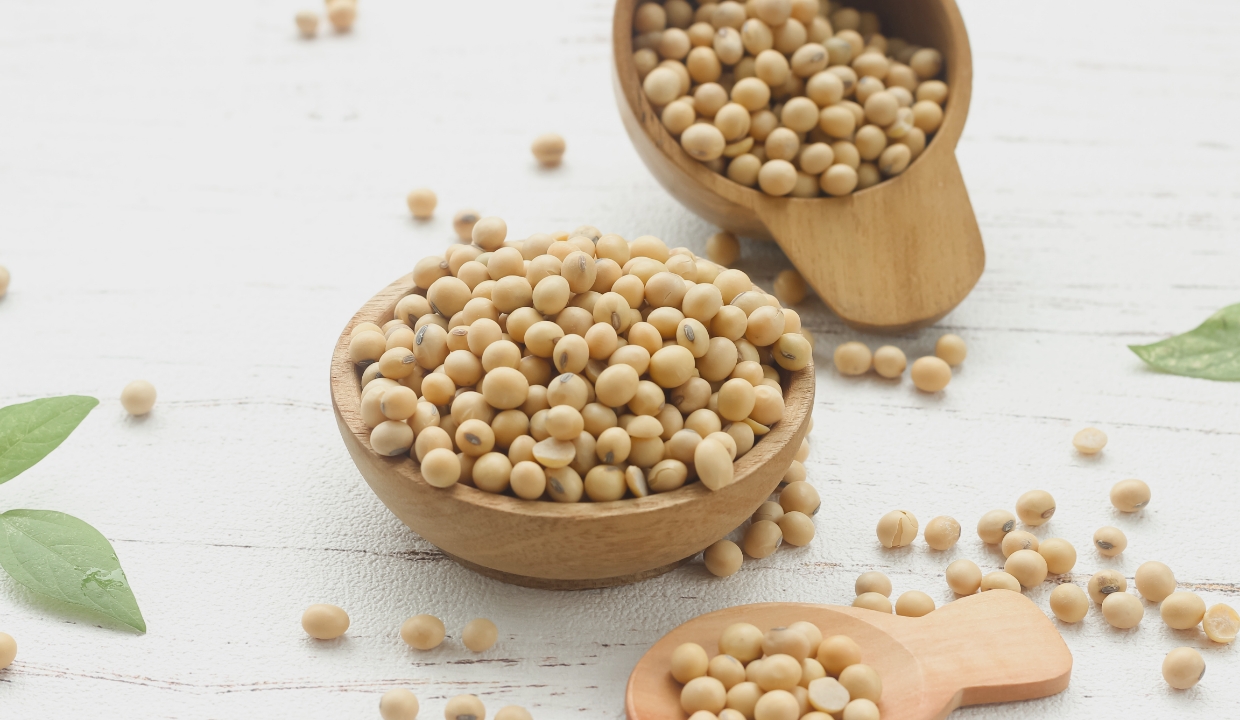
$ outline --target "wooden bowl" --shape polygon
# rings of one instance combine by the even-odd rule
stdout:
[[[331,391],[333,408],[345,445],[365,480],[388,508],[413,530],[461,564],[487,576],[515,584],[554,589],[599,588],[636,581],[671,570],[740,526],[777,487],[807,432],[814,394],[813,364],[784,378],[786,413],[783,420],[735,463],[735,483],[713,493],[696,481],[672,492],[611,502],[563,504],[492,494],[460,483],[446,489],[432,487],[419,475],[417,463],[406,456],[392,458],[376,455],[368,445],[369,430],[360,418],[360,375],[348,356],[349,334],[354,325],[367,321],[381,324],[393,318],[396,302],[414,288],[410,274],[392,283],[364,305],[338,338],[331,364]]]
[[[942,51],[950,93],[942,124],[922,154],[901,175],[845,197],[805,199],[772,197],[719,175],[688,155],[666,129],[643,92],[633,60],[632,22],[636,0],[617,0],[613,24],[614,86],[623,123],[638,153],[659,182],[683,204],[707,220],[735,234],[776,241],[826,304],[850,326],[873,332],[901,332],[932,324],[960,303],[976,283],[985,265],[980,233],[954,153],[965,122],[971,94],[971,53],[964,25],[954,0],[860,0],[848,4],[879,13],[887,32]]]

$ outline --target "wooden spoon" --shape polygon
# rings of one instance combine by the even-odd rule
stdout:
[[[972,65],[966,30],[954,0],[878,0],[850,3],[879,14],[886,32],[942,51],[950,93],[942,124],[924,151],[905,172],[875,186],[844,197],[808,199],[777,198],[733,182],[690,157],[664,127],[657,112],[644,96],[633,60],[632,21],[636,0],[617,0],[613,26],[614,84],[623,123],[638,153],[656,178],[676,199],[707,220],[738,235],[775,240],[829,308],[851,326],[873,332],[900,332],[932,324],[960,303],[976,283],[984,268],[984,251],[979,230],[954,153],[965,122],[971,94]]]
[[[670,659],[674,649],[684,642],[696,642],[712,656],[718,654],[717,640],[725,627],[737,622],[748,622],[764,630],[802,620],[815,623],[825,636],[844,634],[861,645],[863,661],[876,669],[882,680],[881,717],[891,720],[939,720],[959,706],[1030,699],[1052,695],[1068,687],[1073,657],[1056,628],[1036,605],[1021,594],[1005,590],[995,590],[956,600],[921,618],[902,617],[859,608],[799,603],[762,603],[728,608],[695,618],[668,633],[643,656],[631,674],[626,693],[626,709],[628,720],[684,720],[687,716],[679,704],[681,685],[670,676]]]

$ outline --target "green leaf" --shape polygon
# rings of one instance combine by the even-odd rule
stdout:
[[[96,529],[78,518],[59,512],[39,510],[11,510],[0,515],[0,566],[18,582],[35,591],[59,600],[98,611],[142,632],[146,632],[146,625],[112,546]]]
[[[1196,329],[1150,345],[1129,345],[1130,349],[1148,364],[1163,371],[1179,375],[1222,381],[1240,381],[1240,303],[1219,310]]]
[[[99,402],[95,398],[83,396],[63,396],[40,399],[25,403],[0,408],[0,484],[6,482],[37,463],[61,444]]]

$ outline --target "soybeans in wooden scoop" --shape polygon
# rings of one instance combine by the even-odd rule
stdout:
[[[971,54],[963,21],[954,0],[877,0],[860,4],[876,13],[892,34],[941,50],[950,93],[940,127],[921,154],[903,172],[876,185],[841,197],[796,198],[771,196],[720,175],[689,155],[669,132],[646,97],[633,58],[633,24],[637,0],[617,0],[613,26],[614,84],[622,120],[639,155],[666,190],[699,216],[737,235],[775,240],[828,307],[852,327],[873,332],[898,333],[932,324],[960,303],[976,284],[985,264],[980,232],[954,152],[964,125],[971,93]]]
[[[994,590],[956,600],[920,618],[897,616],[860,608],[800,603],[765,603],[740,606],[709,613],[684,623],[660,639],[641,659],[631,674],[626,693],[626,712],[629,720],[685,720],[680,700],[682,686],[670,674],[672,652],[683,643],[698,643],[711,656],[718,654],[718,639],[727,626],[744,621],[764,630],[802,620],[815,624],[824,636],[847,635],[861,647],[861,662],[877,670],[882,682],[882,697],[877,704],[882,718],[896,720],[940,720],[959,706],[1032,699],[1056,694],[1068,686],[1073,658],[1055,626],[1031,600],[1014,591]]]

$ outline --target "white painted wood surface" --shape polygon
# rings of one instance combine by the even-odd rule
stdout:
[[[1050,489],[1061,509],[1039,535],[1068,537],[1081,552],[1071,580],[1082,585],[1093,570],[1161,559],[1210,602],[1238,602],[1236,470],[1240,465],[1240,386],[1154,374],[1124,348],[1186,330],[1240,296],[1240,155],[1232,120],[1240,111],[1232,69],[1240,6],[1228,3],[962,1],[976,56],[975,104],[959,153],[990,256],[976,292],[937,328],[895,340],[913,356],[927,352],[940,331],[954,330],[970,341],[970,357],[946,392],[932,397],[878,378],[842,379],[829,367],[829,350],[855,335],[808,302],[821,360],[810,476],[826,500],[812,547],[784,550],[720,581],[698,563],[636,586],[594,592],[549,593],[505,586],[463,570],[403,528],[369,492],[345,453],[327,405],[329,348],[350,314],[377,289],[449,240],[451,213],[466,206],[505,217],[516,235],[589,223],[630,237],[646,232],[699,249],[712,231],[657,188],[632,151],[616,118],[608,74],[610,3],[601,1],[443,3],[364,0],[354,34],[297,40],[291,1],[121,2],[9,0],[0,29],[0,261],[14,274],[9,296],[0,302],[0,404],[65,393],[96,394],[103,403],[60,450],[0,490],[0,508],[56,508],[86,518],[114,541],[151,628],[141,637],[46,603],[0,577],[0,628],[19,639],[19,660],[0,676],[0,716],[7,718],[371,718],[383,689],[411,686],[433,719],[451,694],[477,692],[492,709],[519,702],[540,718],[622,717],[622,688],[635,659],[666,630],[700,612],[757,600],[850,601],[855,574],[877,566],[896,584],[950,600],[941,572],[957,556],[998,568],[1002,558],[969,533],[954,551],[882,551],[872,530],[882,512],[901,506],[923,519],[951,513],[966,526],[1030,488]],[[1235,717],[1240,705],[1236,649],[1211,645],[1200,633],[1168,631],[1150,605],[1141,627],[1117,632],[1094,609],[1082,625],[1061,628],[1077,660],[1071,689],[1049,700],[960,711],[960,718]],[[324,644],[306,639],[297,620],[306,604],[339,602],[354,618],[347,638]],[[1210,669],[1196,690],[1170,691],[1158,671],[1164,654],[1178,645],[1200,646]],[[443,616],[452,636],[438,651],[415,653],[397,638],[400,621],[422,611]],[[1150,482],[1155,499],[1143,514],[1120,517],[1106,501],[1111,483],[1134,475]],[[127,419],[117,399],[124,382],[150,378],[161,394],[150,418]],[[569,139],[565,167],[540,172],[526,150],[534,136],[553,129]],[[476,615],[496,620],[502,639],[492,651],[473,656],[458,643],[461,625]],[[1088,547],[1092,531],[1108,523],[1125,529],[1131,545],[1119,559],[1101,560]],[[402,195],[420,184],[437,190],[441,209],[428,224],[409,220]],[[1112,441],[1099,459],[1074,455],[1070,435],[1089,423],[1106,429]],[[747,266],[767,283],[783,262],[769,247],[746,244]],[[1044,608],[1051,584],[1028,593]]]

